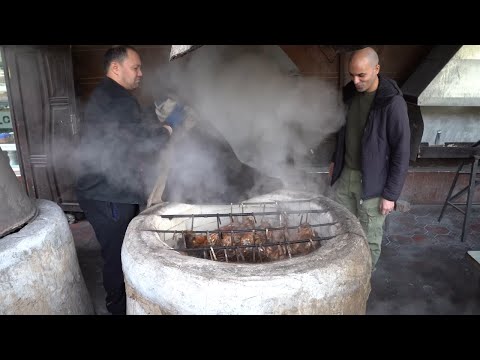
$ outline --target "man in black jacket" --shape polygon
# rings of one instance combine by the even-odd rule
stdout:
[[[371,252],[373,270],[380,256],[385,217],[392,211],[399,197],[405,181],[409,164],[410,142],[410,132],[407,106],[402,93],[395,81],[379,75],[380,66],[377,53],[371,48],[367,47],[353,53],[349,62],[349,71],[352,81],[345,86],[343,96],[348,108],[346,123],[337,134],[337,145],[329,171],[332,185],[338,180],[336,191],[336,200],[357,216],[367,236]]]
[[[106,293],[106,308],[113,314],[126,314],[126,298],[124,280],[121,262],[121,249],[125,233],[129,223],[139,212],[139,204],[146,204],[146,196],[141,176],[142,161],[147,155],[160,150],[170,137],[174,129],[178,126],[181,118],[167,119],[164,123],[148,121],[142,114],[139,104],[131,92],[139,86],[142,76],[140,55],[132,46],[115,46],[106,51],[104,58],[104,68],[106,75],[92,93],[86,106],[80,132],[80,141],[77,153],[78,170],[76,188],[78,201],[87,219],[91,223],[101,247],[101,251],[104,262],[103,273],[103,283]]]

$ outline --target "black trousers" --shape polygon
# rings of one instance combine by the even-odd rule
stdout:
[[[125,204],[78,198],[79,204],[84,213],[86,218],[92,226],[95,232],[96,237],[100,244],[101,248],[101,254],[104,261],[103,270],[103,285],[106,292],[106,306],[108,311],[113,314],[126,314],[126,297],[124,279],[121,261],[121,250],[126,230],[130,222],[139,212],[139,205],[135,204]]]

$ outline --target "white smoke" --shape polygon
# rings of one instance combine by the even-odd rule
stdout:
[[[206,45],[186,56],[164,64],[156,72],[145,74],[141,92],[150,93],[156,101],[173,91],[198,113],[200,118],[210,122],[221,135],[214,135],[222,144],[222,135],[232,148],[239,160],[264,174],[281,180],[285,185],[297,182],[291,178],[301,174],[295,170],[308,163],[310,149],[316,148],[328,136],[337,131],[344,122],[344,115],[337,86],[314,77],[291,76],[298,70],[285,53],[277,46],[213,46]],[[179,190],[184,189],[191,194],[214,193],[235,193],[231,183],[242,185],[255,196],[268,190],[265,179],[257,174],[251,176],[240,169],[240,176],[232,181],[230,175],[239,169],[238,164],[221,165],[229,159],[217,144],[206,144],[200,140],[184,144],[181,154],[175,153],[177,166],[186,169],[172,180]],[[107,174],[109,182],[112,187],[136,189],[139,185],[130,178],[127,167],[142,169],[144,175],[146,196],[155,183],[154,179],[167,169],[153,165],[162,146],[150,141],[140,142],[131,145],[137,149],[141,147],[152,157],[135,159],[129,150],[125,155],[125,161]],[[92,173],[101,170],[103,164],[110,164],[109,154],[114,153],[118,138],[129,143],[131,136],[128,129],[111,128],[103,134],[100,143],[84,147],[82,154],[77,154],[89,166]],[[161,126],[155,117],[155,126]],[[156,116],[151,108],[151,115]]]
[[[338,90],[333,83],[327,83],[318,78],[293,76],[285,66],[287,55],[282,53],[283,58],[269,56],[261,46],[222,46],[206,45],[184,57],[174,60],[156,73],[156,86],[173,88],[193,106],[202,118],[209,120],[224,136],[231,145],[240,160],[249,165],[258,169],[271,176],[282,177],[284,171],[294,162],[297,166],[305,161],[310,149],[322,142],[327,136],[338,130],[344,121],[343,108],[340,104]]]

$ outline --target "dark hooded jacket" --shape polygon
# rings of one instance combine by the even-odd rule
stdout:
[[[138,204],[146,202],[146,197],[142,173],[149,167],[144,161],[148,156],[161,150],[170,137],[168,131],[141,110],[140,105],[131,93],[109,77],[105,77],[92,93],[86,106],[83,120],[80,129],[80,140],[76,155],[77,174],[76,191],[79,198],[122,203]]]
[[[379,75],[379,84],[367,120],[362,138],[361,155],[362,189],[362,200],[381,196],[387,200],[394,201],[398,200],[406,178],[409,164],[410,150],[410,129],[406,102],[400,89],[394,80]],[[344,166],[346,126],[343,126],[337,134],[337,143],[335,152],[332,158],[334,165],[331,184],[333,185],[340,176]],[[343,99],[348,107],[351,103],[356,90],[352,81],[343,88]]]

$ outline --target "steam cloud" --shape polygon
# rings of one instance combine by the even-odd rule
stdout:
[[[296,68],[285,53],[277,46],[211,46],[207,45],[184,57],[174,60],[155,73],[150,91],[158,96],[164,95],[165,89],[172,89],[197,111],[202,119],[206,119],[217,128],[231,146],[240,160],[270,176],[279,178],[285,181],[292,176],[294,166],[308,165],[309,153],[328,136],[338,130],[344,121],[343,108],[340,104],[339,92],[335,85],[313,77],[291,76]],[[191,151],[181,156],[191,158],[188,164],[196,164],[214,172],[211,166],[204,161],[195,158],[198,152]],[[219,181],[219,187],[222,177],[212,174],[211,178]]]
[[[164,69],[157,72],[158,86],[166,85],[174,89],[193,105],[203,118],[207,119],[217,127],[232,146],[240,159],[250,165],[268,172],[273,175],[278,167],[286,165],[286,159],[292,158],[299,160],[308,154],[309,149],[319,144],[326,136],[339,129],[344,120],[343,111],[339,104],[338,90],[332,84],[328,84],[316,78],[289,76],[285,64],[282,68],[280,59],[275,59],[265,53],[265,47],[253,46],[234,50],[235,46],[211,46],[207,45],[184,57],[173,61]],[[287,54],[279,54],[284,56],[288,60]]]
[[[296,67],[278,46],[220,46],[206,45],[186,56],[168,63],[153,73],[145,74],[141,90],[152,94],[155,99],[163,97],[168,89],[172,89],[204,119],[212,125],[232,148],[239,160],[266,175],[280,179],[286,184],[297,166],[308,165],[309,150],[316,148],[326,137],[339,129],[345,118],[339,92],[335,85],[313,77],[291,76]],[[222,156],[208,151],[208,144],[196,143],[197,147],[181,153],[182,162],[190,167],[187,176],[180,179],[192,192],[204,192],[197,175],[207,172],[211,187],[224,191],[229,189],[228,178],[219,168],[218,163]],[[104,136],[99,148],[94,144],[88,148],[90,154],[84,153],[80,156],[91,161],[92,172],[97,170],[101,163],[110,161],[102,156],[105,148],[117,143],[119,138],[129,139],[128,129],[111,129]],[[152,185],[152,177],[158,176],[159,167],[147,165],[158,154],[159,144],[151,144],[146,140],[144,151],[152,153],[152,158],[145,161],[144,170],[150,178],[148,187]],[[125,173],[129,155],[125,154],[126,158],[118,173],[109,174],[109,182],[114,186],[126,187],[130,180]],[[254,183],[253,190],[263,189]],[[136,183],[131,185],[132,190],[137,187]],[[253,182],[258,179],[254,175]]]

